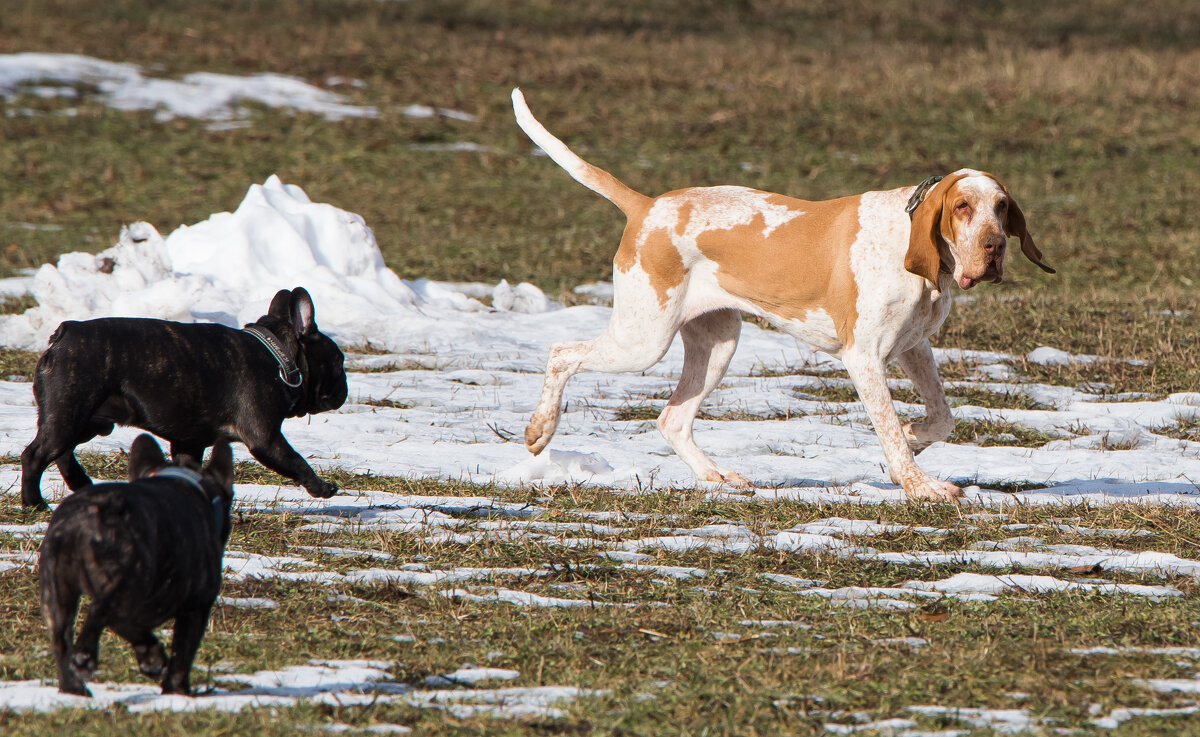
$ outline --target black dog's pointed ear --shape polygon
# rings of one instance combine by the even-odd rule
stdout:
[[[128,476],[131,482],[148,476],[168,464],[167,460],[158,444],[151,435],[143,433],[136,438],[132,445],[129,453]]]
[[[208,464],[203,470],[203,475],[213,481],[225,492],[232,494],[233,474],[233,456],[228,443],[218,443],[213,447]]]
[[[303,287],[297,287],[291,291],[290,302],[290,317],[293,328],[298,336],[309,336],[316,332],[315,313],[315,307],[309,294]]]
[[[291,290],[282,289],[278,291],[271,301],[267,314],[285,320],[290,320],[291,300]]]

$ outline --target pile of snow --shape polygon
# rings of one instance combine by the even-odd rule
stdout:
[[[236,106],[239,101],[253,102],[272,107],[284,107],[320,115],[331,120],[353,117],[377,117],[374,107],[347,104],[342,96],[313,86],[293,77],[268,73],[240,76],[200,72],[185,75],[179,81],[145,76],[138,65],[106,61],[82,55],[42,53],[0,54],[0,97],[10,101],[25,93],[46,97],[77,97],[80,84],[97,88],[100,101],[112,108],[125,111],[156,110],[156,118],[162,122],[179,116],[216,121],[228,121],[243,116]],[[411,115],[422,117],[430,110],[422,107]]]
[[[320,327],[344,345],[371,345],[395,350],[422,349],[448,343],[479,342],[486,335],[461,314],[487,311],[486,305],[448,287],[427,281],[405,282],[385,266],[373,233],[361,217],[328,204],[313,203],[301,189],[272,176],[262,185],[252,185],[236,211],[216,214],[198,224],[180,227],[164,238],[150,223],[139,222],[122,229],[116,245],[100,254],[71,253],[60,256],[57,266],[43,265],[27,287],[40,305],[20,315],[0,316],[0,343],[39,351],[62,320],[113,316],[154,317],[188,322],[205,321],[240,326],[262,315],[276,290],[303,286],[313,295]],[[549,311],[554,306],[538,288],[525,282],[514,287],[503,281],[490,294],[499,310],[532,313]]]

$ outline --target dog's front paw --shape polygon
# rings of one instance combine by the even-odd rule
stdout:
[[[909,500],[939,503],[959,504],[959,500],[965,495],[962,489],[953,483],[942,481],[928,477],[911,480],[903,485],[906,496]]]
[[[749,492],[754,488],[752,483],[739,473],[722,469],[717,469],[707,473],[703,476],[703,480],[713,483],[717,483],[726,485],[740,491]]]
[[[334,484],[319,479],[314,483],[305,486],[310,496],[317,498],[329,498],[335,495],[339,488]]]

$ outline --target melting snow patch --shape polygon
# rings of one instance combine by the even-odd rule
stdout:
[[[1043,346],[1033,350],[1026,356],[1026,360],[1032,363],[1043,365],[1089,364],[1103,359],[1098,356],[1073,354],[1047,346]]]
[[[613,468],[599,453],[584,453],[550,449],[521,462],[497,476],[497,480],[510,483],[519,482],[538,482],[548,485],[556,485],[568,483],[584,483],[596,481],[612,473]]]
[[[456,600],[475,602],[495,602],[510,603],[521,607],[530,608],[550,607],[556,608],[599,607],[613,606],[609,603],[589,600],[567,599],[543,596],[536,594],[500,588],[492,589],[478,589],[481,593],[476,593],[463,589],[451,589],[440,592],[442,596]]]
[[[1107,716],[1094,719],[1092,722],[1095,726],[1106,729],[1116,729],[1123,723],[1138,717],[1158,717],[1185,716],[1200,713],[1200,706],[1188,706],[1190,707],[1167,708],[1118,708],[1111,711]]]
[[[268,598],[259,598],[255,597],[243,598],[219,596],[216,601],[217,605],[244,608],[276,609],[280,606],[275,600]]]
[[[1182,592],[1172,586],[1157,586],[1066,581],[1047,576],[1015,574],[1003,575],[989,575],[969,573],[961,573],[941,581],[929,582],[909,581],[903,587],[923,591],[934,591],[957,595],[983,594],[988,595],[1009,591],[1016,591],[1028,593],[1042,593],[1064,591],[1113,594],[1117,593],[1158,598],[1182,596]]]
[[[350,117],[377,117],[376,109],[347,104],[342,96],[312,86],[296,78],[275,74],[258,74],[246,77],[202,72],[187,74],[178,81],[144,76],[140,67],[132,64],[111,62],[73,54],[20,53],[0,56],[0,96],[11,101],[22,92],[31,91],[42,96],[78,96],[72,86],[83,84],[95,86],[104,104],[121,111],[156,110],[159,122],[180,116],[226,122],[245,114],[234,106],[240,101],[249,101],[272,107],[284,107],[317,114],[332,120]]]
[[[989,728],[1001,734],[1016,734],[1036,729],[1043,720],[1033,717],[1024,709],[998,709],[933,706],[910,706],[907,711],[929,717],[939,717],[956,720],[977,728]]]
[[[506,681],[518,679],[520,675],[519,671],[499,668],[478,667],[471,665],[465,665],[458,670],[448,674],[426,677],[425,684],[439,686],[464,685],[470,685],[491,680],[501,680]]]
[[[381,723],[365,726],[357,726],[340,723],[335,723],[319,727],[320,731],[338,734],[346,732],[363,732],[371,734],[402,734],[411,732],[412,728],[402,725],[385,723]]]

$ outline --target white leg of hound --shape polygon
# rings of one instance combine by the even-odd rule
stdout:
[[[679,382],[675,391],[657,421],[657,427],[668,443],[699,479],[745,489],[751,486],[750,482],[738,473],[719,467],[695,443],[692,436],[693,423],[702,402],[721,381],[737,346],[741,325],[740,312],[726,309],[706,313],[683,325],[681,331],[684,348],[684,363]]]
[[[886,368],[881,358],[853,348],[842,356],[843,362],[858,392],[882,446],[892,480],[902,486],[908,499],[957,503],[957,499],[964,494],[955,484],[934,479],[918,467],[894,407],[886,381]]]
[[[922,340],[919,344],[898,356],[897,362],[912,381],[913,385],[925,404],[926,416],[923,421],[905,424],[903,428],[905,436],[912,451],[918,453],[931,444],[948,438],[953,430],[954,422],[937,370],[937,365],[927,340]]]
[[[613,276],[617,289],[611,321],[604,333],[590,341],[556,343],[550,348],[543,388],[538,405],[525,431],[525,445],[535,455],[540,453],[553,437],[561,415],[563,391],[570,377],[582,370],[615,373],[644,371],[658,362],[667,351],[679,327],[678,299],[674,298],[661,307],[654,291],[643,279],[618,273]]]

